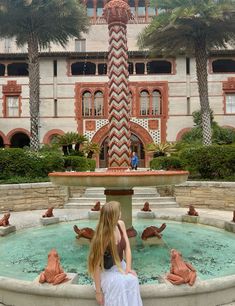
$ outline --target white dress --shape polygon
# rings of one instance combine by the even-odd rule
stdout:
[[[101,271],[101,286],[104,296],[104,306],[143,306],[140,294],[138,278],[131,274],[124,274],[119,271],[116,265],[107,270]],[[124,260],[120,263],[124,271],[126,267],[126,264]]]

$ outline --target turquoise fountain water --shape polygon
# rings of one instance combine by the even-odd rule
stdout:
[[[147,246],[143,247],[141,239],[138,236],[137,246],[133,248],[133,260],[134,268],[138,273],[141,284],[161,282],[162,277],[169,271],[170,261],[169,248],[174,248],[181,251],[185,260],[192,263],[197,270],[198,276],[202,279],[209,279],[228,275],[235,274],[235,261],[233,260],[235,252],[235,235],[231,233],[213,227],[176,222],[166,220],[167,227],[163,234],[163,237],[167,244],[160,246]],[[96,221],[80,220],[75,222],[62,223],[55,225],[22,230],[5,238],[1,238],[0,251],[0,276],[5,276],[27,280],[33,280],[45,267],[47,260],[46,255],[53,247],[58,250],[64,270],[68,272],[74,272],[79,274],[79,284],[90,284],[91,280],[87,274],[87,262],[88,246],[81,246],[78,242],[73,231],[72,227],[75,223],[80,227],[84,227],[89,226],[95,228]],[[159,226],[164,220],[134,220],[134,226],[140,234],[146,226],[153,225]]]

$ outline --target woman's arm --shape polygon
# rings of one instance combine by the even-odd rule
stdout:
[[[132,271],[131,269],[131,265],[132,259],[131,250],[129,241],[126,231],[125,223],[121,220],[118,221],[118,222],[122,230],[124,239],[125,239],[126,245],[125,251],[126,265],[126,273],[128,273]]]
[[[95,270],[93,277],[94,278],[96,294],[96,299],[99,305],[104,305],[104,298],[103,293],[101,287],[100,271],[100,267],[97,267]]]

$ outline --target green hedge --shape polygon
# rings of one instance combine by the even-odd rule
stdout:
[[[204,146],[193,148],[183,150],[179,156],[184,166],[190,171],[191,175],[195,175],[200,174],[201,178],[212,179],[218,179],[232,176],[235,172],[235,146],[231,145],[213,145],[211,146]]]
[[[183,166],[181,160],[177,157],[157,157],[150,161],[150,168],[156,170],[162,170],[160,169],[169,170],[178,170],[183,169]]]
[[[64,165],[65,169],[75,171],[94,171],[95,169],[96,164],[95,160],[89,159],[85,158],[87,157],[75,156],[64,156]]]
[[[64,166],[63,158],[61,154],[56,152],[48,152],[44,154],[18,148],[9,148],[5,149],[0,149],[0,179],[6,179],[12,177],[27,177],[31,178],[42,177],[46,177],[49,172],[55,171],[59,171],[63,170]]]

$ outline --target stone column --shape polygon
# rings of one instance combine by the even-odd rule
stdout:
[[[128,96],[129,95],[128,80],[129,75],[128,68],[127,42],[126,33],[126,25],[131,16],[131,11],[128,3],[122,0],[112,0],[105,5],[103,14],[108,24],[109,34],[109,46],[108,65],[109,87],[109,150],[108,154],[109,158],[109,166],[110,170],[128,168],[130,164],[130,139],[131,135],[130,128],[130,108]]]
[[[125,223],[127,229],[131,228],[132,226],[132,204],[131,206],[132,201],[132,197],[133,193],[134,193],[132,189],[122,190],[111,189],[107,189],[103,192],[106,196],[106,202],[115,201],[120,202],[121,210],[121,214],[122,214],[121,218]]]

